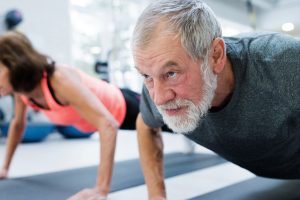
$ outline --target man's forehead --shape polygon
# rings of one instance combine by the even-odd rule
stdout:
[[[180,64],[174,60],[166,60],[163,62],[157,62],[153,63],[149,62],[150,63],[137,65],[135,67],[138,72],[142,74],[149,74],[147,75],[153,74],[157,74],[164,73],[169,70],[178,70],[180,66]]]

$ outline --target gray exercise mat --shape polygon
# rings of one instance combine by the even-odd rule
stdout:
[[[203,195],[192,198],[189,200],[300,200],[300,180],[286,180],[272,179],[257,177],[252,179],[235,184]]]
[[[5,180],[0,182],[0,200],[63,200],[84,188],[89,187],[93,187],[95,183],[96,177],[97,166],[89,167],[39,175]],[[226,161],[218,156],[209,154],[190,154],[174,153],[172,154],[165,155],[165,176],[166,178],[193,171],[219,164],[226,162]],[[111,189],[112,192],[144,184],[144,180],[142,174],[138,158],[130,161],[117,162],[115,166]]]

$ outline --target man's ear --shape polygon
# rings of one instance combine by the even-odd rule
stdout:
[[[210,62],[212,69],[215,74],[218,74],[222,72],[225,66],[226,60],[226,54],[225,43],[223,39],[221,38],[215,38],[212,43],[210,51]]]

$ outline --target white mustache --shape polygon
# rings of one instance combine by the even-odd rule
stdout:
[[[183,99],[178,99],[171,101],[165,104],[158,106],[157,107],[162,110],[173,109],[177,109],[182,107],[186,107],[191,105],[191,102],[187,100]]]

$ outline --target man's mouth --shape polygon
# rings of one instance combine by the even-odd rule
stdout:
[[[185,110],[186,112],[187,107],[185,105],[185,107],[171,108],[173,109],[168,108],[170,109],[164,109],[166,114],[170,116],[181,115],[179,114],[184,114]]]

